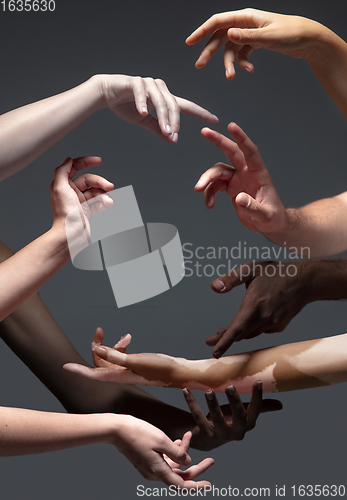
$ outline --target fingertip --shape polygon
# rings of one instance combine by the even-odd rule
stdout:
[[[251,200],[249,196],[245,193],[240,193],[236,196],[235,201],[235,203],[239,206],[243,208],[247,208],[250,204]]]
[[[226,290],[226,286],[224,282],[222,280],[218,279],[216,280],[215,280],[211,283],[211,287],[214,291],[218,293],[222,292]]]

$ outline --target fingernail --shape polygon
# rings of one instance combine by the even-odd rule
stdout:
[[[227,393],[231,396],[234,396],[235,394],[235,389],[233,385],[231,385],[226,388]]]
[[[261,380],[257,381],[257,386],[258,390],[262,390],[262,385],[263,385]]]
[[[165,130],[166,128],[167,133],[171,134],[172,133],[172,129],[171,129],[170,125],[166,125]]]
[[[222,291],[226,289],[226,287],[224,283],[220,280],[215,280],[213,283],[213,287],[218,291]]]
[[[173,138],[172,137],[173,142],[177,143],[178,139],[178,133],[174,133]]]
[[[221,357],[222,353],[219,351],[217,351],[213,353],[213,356],[218,359],[219,358]]]
[[[183,388],[183,391],[184,395],[188,395],[189,394],[189,390],[187,388]]]
[[[203,183],[200,179],[196,184],[195,187],[199,188],[200,187],[204,184]]]
[[[231,37],[236,40],[240,40],[242,37],[240,31],[236,29],[229,29],[228,32],[228,36],[232,36]]]
[[[95,347],[93,352],[95,352],[97,354],[102,355],[106,355],[107,351],[108,350],[104,348],[99,346],[97,346]]]
[[[213,117],[214,118],[219,121],[219,119],[216,115],[212,115]]]
[[[148,113],[148,111],[146,107],[142,107],[141,110],[143,113]]]
[[[211,401],[212,400],[214,399],[214,395],[213,391],[209,390],[211,391],[206,391],[206,398]]]

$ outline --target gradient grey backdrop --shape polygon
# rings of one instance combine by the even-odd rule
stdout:
[[[213,13],[250,6],[263,9],[307,16],[324,23],[347,40],[347,6],[344,0],[314,1],[158,1],[56,0],[56,13],[0,13],[1,39],[1,113],[71,88],[96,73],[119,73],[163,78],[173,93],[194,100],[219,116],[218,131],[225,132],[229,121],[234,120],[243,127],[260,149],[280,194],[286,204],[297,206],[321,197],[334,195],[346,189],[346,123],[304,61],[260,50],[250,56],[256,67],[253,76],[239,70],[233,83],[225,80],[221,53],[202,71],[195,70],[194,63],[203,45],[188,48],[184,43],[186,36]],[[75,131],[26,169],[1,183],[1,239],[16,251],[49,228],[52,220],[49,191],[54,169],[68,156],[101,155],[104,161],[98,172],[114,182],[117,188],[132,184],[145,222],[169,222],[178,228],[182,241],[196,245],[235,246],[241,240],[257,246],[267,245],[265,239],[244,229],[234,214],[229,200],[221,194],[213,211],[205,210],[202,196],[194,193],[193,186],[201,173],[218,161],[225,161],[224,155],[199,136],[203,123],[197,119],[183,116],[180,138],[177,146],[167,145],[148,132],[125,123],[106,110],[94,115]],[[209,289],[210,278],[187,278],[170,291],[148,301],[122,309],[116,308],[106,274],[78,271],[69,264],[41,289],[44,300],[63,329],[81,353],[90,360],[90,342],[96,325],[104,326],[107,345],[128,331],[133,334],[132,351],[159,351],[193,358],[210,357],[210,349],[205,344],[205,338],[230,322],[239,306],[245,290],[240,288],[224,296],[218,296]],[[343,484],[346,480],[346,385],[279,395],[285,407],[281,413],[262,415],[255,430],[241,442],[231,443],[211,453],[217,463],[205,475],[215,486],[260,487],[300,484]],[[119,452],[106,445],[95,446],[43,455],[1,459],[1,499],[51,499],[136,498],[136,484],[147,484]],[[310,305],[295,318],[284,333],[260,337],[233,347],[230,353],[346,332],[346,304],[325,302]],[[2,344],[0,353],[1,405],[56,411],[62,410],[59,403],[6,346]],[[150,390],[165,401],[186,407],[179,390]],[[192,451],[193,460],[199,460],[208,454]]]

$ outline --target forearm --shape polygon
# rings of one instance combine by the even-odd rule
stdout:
[[[338,336],[284,345],[261,350],[228,356],[218,359],[209,359],[192,361],[181,358],[166,357],[165,363],[162,363],[163,355],[157,355],[157,360],[151,355],[131,355],[127,356],[126,366],[145,379],[149,385],[160,385],[179,388],[186,387],[193,389],[212,389],[222,393],[228,385],[233,385],[241,393],[251,393],[253,384],[258,380],[262,380],[264,392],[279,392],[330,385],[347,381],[347,333]]]
[[[85,120],[88,116],[104,106],[101,89],[101,80],[100,76],[95,76],[79,86],[58,95],[28,105],[14,110],[0,116],[0,133],[1,137],[0,148],[0,180],[5,178],[22,169],[67,135]]]
[[[112,424],[117,425],[116,416],[104,415],[75,415],[56,413],[52,413],[16,408],[2,408],[0,410],[0,456],[7,456],[22,455],[55,451],[80,446],[101,442],[108,442],[112,429]]]
[[[347,90],[346,86],[347,74],[347,43],[329,29],[316,23],[317,27],[313,48],[308,53],[307,59],[312,69],[320,82],[335,103],[346,120],[347,118]]]
[[[290,252],[295,253],[301,257],[315,257],[333,255],[347,250],[347,232],[345,232],[347,211],[347,201],[346,192],[334,197],[319,200],[299,208],[290,208],[286,210],[287,215],[284,227],[276,233],[263,234],[276,244],[286,247]]]
[[[51,229],[25,247],[8,259],[0,264],[1,287],[0,294],[0,321],[1,321],[32,295],[64,265],[68,262],[70,258],[65,236],[62,232]]]

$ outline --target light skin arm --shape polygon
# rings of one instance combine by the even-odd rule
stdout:
[[[69,158],[59,167],[55,171],[55,177],[51,187],[51,196],[54,219],[52,228],[8,259],[0,264],[0,273],[2,285],[0,293],[0,302],[1,306],[0,321],[6,317],[33,294],[63,266],[70,260],[70,254],[68,249],[65,222],[66,215],[73,210],[80,207],[83,202],[83,207],[90,207],[86,202],[97,197],[98,200],[87,213],[83,213],[83,223],[80,227],[76,226],[76,231],[83,231],[94,211],[95,213],[111,206],[113,202],[106,193],[114,188],[113,184],[99,176],[85,173],[73,180],[74,176],[78,170],[97,165],[102,161],[99,157],[83,157],[73,160]]]
[[[28,165],[77,127],[89,116],[100,109],[108,108],[121,118],[129,122],[143,127],[154,133],[167,142],[172,144],[177,142],[180,129],[180,112],[195,116],[212,123],[218,122],[218,118],[194,103],[171,94],[163,80],[148,78],[134,77],[123,75],[96,75],[84,83],[61,94],[19,108],[0,116],[0,132],[2,140],[0,146],[0,180],[10,176]],[[150,113],[155,108],[159,122]]]
[[[308,62],[321,84],[331,97],[343,115],[347,120],[347,92],[345,82],[347,78],[347,44],[339,37],[326,27],[315,21],[297,16],[284,15],[247,8],[242,10],[215,14],[194,31],[186,40],[187,45],[193,45],[201,41],[206,37],[213,34],[202,51],[196,63],[196,68],[202,68],[207,64],[220,47],[224,45],[224,64],[227,79],[232,80],[235,75],[235,62],[237,57],[240,67],[250,72],[254,72],[254,66],[248,59],[249,55],[256,49],[263,48],[289,55],[296,58],[305,58]]]
[[[339,253],[347,249],[347,234],[345,230],[345,224],[347,213],[347,191],[336,196],[320,200],[299,208],[286,208],[280,199],[258,149],[241,128],[236,123],[229,123],[228,129],[233,141],[219,133],[208,128],[202,129],[202,136],[227,155],[233,166],[222,163],[218,163],[203,173],[195,187],[195,191],[204,192],[206,208],[214,208],[216,192],[225,191],[231,199],[236,212],[240,220],[249,230],[259,232],[275,243],[285,247],[303,257],[311,257],[331,255]]]
[[[347,334],[337,336],[273,347],[266,349],[228,356],[218,359],[190,360],[154,353],[128,354],[103,346],[94,348],[97,355],[114,364],[114,368],[99,368],[93,369],[77,365],[66,365],[67,369],[94,379],[178,388],[185,387],[205,390],[210,389],[219,392],[224,391],[231,383],[240,393],[251,393],[255,381],[262,379],[264,392],[279,392],[330,385],[347,381]]]
[[[209,468],[215,462],[210,457],[184,471],[180,470],[181,465],[189,465],[192,461],[187,453],[192,433],[187,433],[182,439],[174,443],[161,431],[148,423],[127,415],[102,414],[80,415],[53,413],[14,408],[0,408],[0,456],[10,456],[49,452],[98,443],[105,443],[113,445],[129,460],[146,479],[161,481],[168,485],[174,485],[188,488],[201,487],[210,484],[206,481],[192,481],[198,476]]]
[[[294,316],[307,304],[319,300],[332,300],[347,299],[347,259],[341,259],[319,260],[312,259],[308,260],[295,260],[287,262],[251,261],[244,264],[235,270],[215,280],[211,284],[212,289],[217,293],[224,294],[243,284],[247,289],[239,311],[233,319],[229,327],[219,329],[217,333],[209,337],[205,342],[210,346],[214,346],[213,356],[219,358],[233,343],[241,340],[254,338],[264,332],[271,333],[283,331]]]

